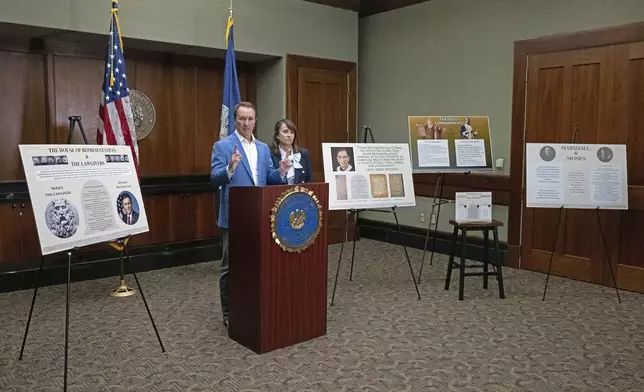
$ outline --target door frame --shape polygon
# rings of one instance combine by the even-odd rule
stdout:
[[[510,265],[520,267],[522,225],[522,217],[525,194],[524,190],[525,118],[526,113],[527,63],[528,55],[534,54],[574,50],[644,41],[644,21],[628,24],[570,33],[557,34],[533,39],[514,41],[514,60],[511,131],[510,193],[508,235],[507,244],[520,244],[519,248],[508,246],[508,261]]]
[[[348,73],[348,79],[347,104],[348,102],[347,135],[347,143],[355,143],[357,136],[357,79],[356,75],[357,71],[357,64],[353,62],[335,60],[289,54],[286,54],[286,117],[290,119],[299,129],[298,120],[298,68],[305,68],[326,71]],[[343,241],[350,241],[354,239],[355,227],[357,223],[354,214],[350,214],[345,229],[345,235],[341,237]],[[333,237],[329,236],[329,244],[334,241]]]

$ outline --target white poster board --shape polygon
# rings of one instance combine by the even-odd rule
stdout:
[[[130,148],[126,146],[66,145],[19,145],[21,155],[41,248],[43,255],[49,254],[96,243],[105,242],[130,235],[149,231],[148,224],[139,183]]]
[[[391,144],[371,143],[350,144],[346,143],[323,143],[323,157],[325,180],[329,185],[329,210],[337,210],[415,206],[415,197],[408,144],[402,143]]]
[[[492,222],[492,192],[455,192],[455,220],[460,223],[475,222]]]
[[[607,144],[567,144],[545,143],[527,143],[526,148],[526,185],[527,207],[536,208],[558,208],[562,207],[574,209],[628,209],[627,167],[626,146]]]

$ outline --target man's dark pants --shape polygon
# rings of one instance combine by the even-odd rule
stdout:
[[[220,277],[219,281],[220,289],[220,295],[221,305],[224,322],[228,322],[229,313],[228,302],[228,288],[229,276],[228,272],[229,266],[229,248],[228,243],[229,237],[229,233],[228,229],[221,228],[223,250],[220,270]]]

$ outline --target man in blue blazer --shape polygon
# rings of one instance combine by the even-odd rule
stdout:
[[[214,143],[211,158],[211,171],[210,178],[216,187],[220,187],[220,193],[218,225],[221,229],[223,244],[223,252],[220,273],[220,294],[224,325],[228,327],[228,269],[229,265],[228,242],[229,212],[229,186],[254,186],[277,185],[286,183],[286,176],[292,164],[288,157],[280,161],[278,170],[273,165],[268,145],[256,139],[253,134],[256,121],[256,113],[255,108],[250,102],[242,102],[234,108],[233,115],[235,119],[236,131],[228,137]]]

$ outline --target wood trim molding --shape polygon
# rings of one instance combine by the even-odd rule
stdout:
[[[644,22],[639,22],[623,25],[563,34],[558,34],[532,39],[516,41],[514,45],[514,67],[511,132],[511,148],[510,193],[508,235],[508,247],[516,247],[520,246],[522,208],[524,195],[523,188],[523,169],[524,155],[525,131],[527,62],[528,55],[541,53],[565,51],[636,42],[644,40]],[[510,252],[509,265],[518,265],[519,252]]]
[[[387,223],[370,219],[360,218],[358,221],[358,230],[360,238],[364,238],[398,245],[402,242],[396,224]],[[425,229],[402,225],[401,230],[405,245],[412,248],[423,250],[425,246],[425,242],[427,230]],[[466,255],[468,259],[473,260],[482,261],[484,253],[484,240],[478,237],[468,236]],[[446,255],[450,255],[452,244],[452,233],[440,231],[436,233],[436,240],[434,252]],[[510,249],[505,242],[499,240],[500,256],[502,265],[508,265],[508,256]],[[494,250],[492,245],[488,250],[488,260],[494,260]],[[428,252],[432,251],[431,244],[428,244]],[[490,245],[494,242],[490,239]]]
[[[356,63],[345,61],[298,55],[291,54],[287,54],[287,70],[290,62],[292,66],[316,69],[349,73],[356,68]]]
[[[443,199],[454,199],[456,192],[483,192],[490,191],[495,192],[493,198],[493,203],[499,205],[510,205],[511,176],[502,175],[475,173],[463,174],[465,173],[449,173],[445,175],[445,182],[443,192]],[[413,174],[415,193],[416,196],[433,197],[437,181],[441,174],[436,173]]]
[[[532,54],[583,49],[604,46],[636,42],[641,41],[644,36],[644,22],[638,22],[634,23],[571,33],[556,34],[533,39],[521,40],[515,42],[515,54],[517,49],[526,54]]]
[[[217,236],[206,239],[175,243],[167,243],[128,247],[137,272],[143,272],[219,260],[222,253],[221,238]],[[120,272],[118,265],[119,253],[105,244],[99,249],[82,253],[80,262],[72,264],[74,282],[109,277],[119,276]],[[41,259],[39,258],[4,263],[0,269],[0,293],[32,289],[34,288]],[[40,287],[62,284],[67,280],[67,260],[64,253],[59,253],[45,256],[45,265]]]

